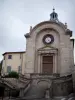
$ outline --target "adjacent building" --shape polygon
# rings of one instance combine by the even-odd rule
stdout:
[[[25,64],[25,52],[24,51],[20,52],[5,52],[3,55],[4,60],[3,58],[2,70],[2,74],[6,74],[12,71],[15,71],[19,73],[24,74]]]

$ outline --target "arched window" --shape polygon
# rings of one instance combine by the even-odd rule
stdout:
[[[11,72],[11,66],[7,66],[7,73]]]

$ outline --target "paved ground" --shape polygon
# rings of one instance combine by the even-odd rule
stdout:
[[[68,98],[56,99],[48,99],[44,98],[36,99],[32,99],[20,98],[10,98],[10,99],[7,97],[8,98],[3,98],[3,100],[70,100],[75,100],[75,97],[73,97],[66,99]],[[1,97],[0,100],[2,100]]]

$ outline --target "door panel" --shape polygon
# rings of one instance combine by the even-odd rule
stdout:
[[[53,56],[43,56],[43,62],[42,60],[43,63],[42,65],[43,67],[42,71],[43,69],[43,73],[48,73],[52,74],[53,72]]]

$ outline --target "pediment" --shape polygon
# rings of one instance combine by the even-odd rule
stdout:
[[[56,54],[58,51],[58,49],[50,46],[47,46],[43,47],[39,49],[38,50],[38,54],[49,54],[47,53],[52,54]]]
[[[50,46],[46,46],[44,47],[43,47],[39,49],[38,50],[38,51],[45,50],[57,50],[57,48]]]

